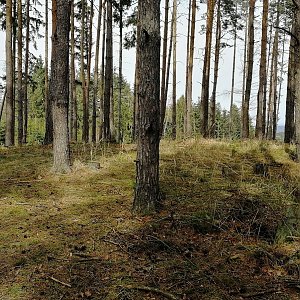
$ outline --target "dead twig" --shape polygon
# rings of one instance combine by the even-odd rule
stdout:
[[[272,293],[280,292],[280,289],[269,289],[262,291],[258,291],[250,293],[240,294],[239,296],[243,297],[244,298],[250,298],[260,296],[267,294]]]
[[[72,286],[69,284],[59,280],[52,276],[50,277],[49,278],[55,282],[67,287],[71,288]]]
[[[168,292],[163,291],[157,288],[150,287],[146,286],[138,286],[131,285],[127,286],[120,286],[125,289],[130,289],[144,291],[151,292],[162,295],[163,296],[167,299],[175,300],[179,300],[179,298],[172,294]]]

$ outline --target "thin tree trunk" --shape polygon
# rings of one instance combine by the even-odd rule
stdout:
[[[3,112],[6,99],[6,96],[7,92],[6,87],[3,95],[3,98],[1,103],[0,112],[0,123],[1,123]]]
[[[192,109],[192,90],[193,70],[194,50],[195,34],[196,12],[196,0],[192,0],[192,10],[191,29],[191,33],[189,45],[190,47],[189,51],[188,72],[187,88],[186,105],[186,137],[190,137],[192,133],[191,119]]]
[[[177,132],[177,126],[176,122],[177,114],[176,108],[177,96],[176,90],[177,90],[177,54],[177,0],[173,0],[173,28],[172,32],[173,38],[173,68],[172,89],[172,137],[175,141],[176,138]]]
[[[246,139],[249,138],[249,129],[250,125],[249,112],[250,98],[251,94],[252,80],[253,68],[254,46],[254,16],[255,4],[255,0],[249,0],[249,9],[248,32],[248,42],[247,65],[247,72],[246,81],[245,98],[243,103],[242,112],[242,138]]]
[[[263,7],[262,28],[262,32],[260,58],[259,82],[259,88],[257,98],[257,108],[256,121],[255,138],[262,139],[264,135],[263,132],[263,111],[264,91],[265,87],[266,89],[267,75],[267,71],[266,67],[267,61],[267,45],[268,23],[268,16],[269,0],[263,0]]]
[[[99,79],[99,65],[100,45],[100,37],[102,17],[102,10],[103,6],[102,4],[102,0],[99,0],[98,22],[97,26],[96,43],[96,45],[95,64],[94,71],[94,75],[93,96],[93,101],[92,106],[93,104],[92,119],[92,142],[96,143],[97,132],[96,134],[97,128],[97,108],[96,101],[98,97]]]
[[[212,93],[210,107],[210,123],[209,134],[210,138],[215,136],[216,122],[216,93],[218,80],[219,66],[220,53],[221,33],[221,13],[220,0],[218,0],[217,5],[218,5],[217,12],[216,36],[215,47],[214,71],[214,77]]]
[[[133,211],[140,213],[146,213],[153,212],[157,207],[160,201],[159,182],[159,153],[160,131],[160,41],[160,0],[138,0],[139,19],[141,30],[141,37],[138,41],[137,47],[138,55],[142,63],[139,68],[139,77],[140,81],[138,95],[139,113],[137,157],[136,164],[136,181]],[[142,75],[147,74],[147,76]]]
[[[101,68],[101,90],[100,103],[100,107],[99,120],[100,118],[99,127],[99,140],[101,141],[104,137],[104,129],[103,131],[104,123],[104,96],[105,76],[105,60],[106,40],[106,24],[107,26],[106,17],[106,1],[104,1],[103,6],[103,24],[102,43],[102,49]]]
[[[111,110],[111,97],[112,77],[112,73],[113,69],[112,62],[112,0],[107,0],[107,24],[106,47],[106,55],[105,76],[104,99],[104,125],[103,123],[104,131],[104,141],[110,141],[111,139],[110,116]]]
[[[53,143],[53,125],[52,108],[52,104],[51,100],[49,96],[49,84],[48,71],[49,73],[48,67],[49,63],[48,62],[48,32],[48,0],[46,0],[45,3],[45,112],[46,116],[45,133],[44,144],[48,145]]]
[[[120,19],[119,36],[119,84],[118,113],[118,142],[121,143],[123,139],[122,120],[122,72],[122,65],[123,53],[122,49],[123,37],[123,11],[122,0],[120,0],[120,12],[119,10],[120,15]]]
[[[22,63],[23,60],[22,57],[22,50],[23,46],[22,39],[23,36],[22,31],[23,26],[22,25],[22,1],[18,0],[17,12],[18,18],[18,24],[17,39],[18,49],[17,70],[18,76],[17,83],[17,87],[18,109],[18,144],[22,146],[23,138],[23,85]]]
[[[91,71],[92,51],[92,44],[93,30],[93,26],[94,6],[94,0],[91,0],[90,17],[89,23],[88,38],[88,46],[87,69],[86,91],[86,111],[88,128],[86,133],[85,134],[86,142],[90,141],[89,140],[89,118],[90,112],[89,114],[90,96],[90,89],[91,75]]]
[[[209,105],[209,94],[210,72],[211,51],[212,37],[212,33],[214,13],[214,9],[216,0],[211,0],[207,2],[207,11],[206,34],[206,39],[204,59],[203,69],[202,84],[201,100],[200,107],[200,133],[204,136],[202,137],[207,137],[209,133],[208,130]]]
[[[299,45],[300,37],[300,0],[296,0],[294,1],[297,6],[295,9],[295,35],[297,39],[295,47],[295,80],[295,86],[299,88],[300,80],[300,43]],[[297,156],[299,162],[300,156],[300,89],[296,87],[295,92],[295,122],[296,141]]]
[[[70,107],[70,137],[72,141],[77,141],[78,134],[77,123],[77,110],[78,112],[77,105],[76,83],[75,66],[75,12],[74,10],[75,8],[74,0],[72,0],[71,3],[71,44],[71,55],[70,70],[71,90],[70,88],[71,95],[70,100],[71,98]]]
[[[5,146],[14,146],[14,101],[13,70],[13,62],[12,39],[12,0],[7,0],[6,3],[6,87],[7,91],[6,100],[6,119],[5,142]]]
[[[186,124],[190,124],[191,120],[190,112],[188,115],[188,111],[191,112],[191,108],[188,102],[188,98],[189,74],[189,69],[190,49],[190,42],[191,24],[191,20],[192,4],[192,0],[189,0],[189,4],[188,23],[187,37],[186,58],[186,69],[185,88],[185,93],[184,112],[184,136],[190,135],[192,133],[188,133],[188,125]]]
[[[68,120],[68,107],[69,91],[68,87],[69,75],[69,42],[70,20],[70,16],[69,3],[64,0],[52,0],[52,45],[51,68],[51,74],[50,93],[53,103],[53,154],[53,171],[59,173],[65,173],[70,171],[70,152],[69,143]]]
[[[135,142],[137,138],[138,126],[137,128],[138,120],[138,99],[139,79],[139,65],[140,61],[139,57],[139,53],[136,49],[135,73],[134,90],[134,94],[133,113],[133,119],[132,138],[133,142]],[[139,41],[141,32],[139,20],[140,19],[138,15],[137,28],[136,27],[137,35],[137,41],[138,39]]]
[[[82,9],[81,24],[81,36],[80,45],[81,67],[80,65],[81,71],[82,91],[83,113],[83,119],[82,138],[83,142],[88,143],[89,139],[89,119],[88,112],[89,108],[88,107],[87,88],[87,84],[85,72],[85,59],[84,61],[85,53],[85,47],[84,43],[86,36],[86,31],[85,33],[86,28],[85,24],[86,14],[86,4],[85,0],[81,0]]]
[[[237,29],[235,25],[234,32],[234,41],[233,58],[232,71],[231,90],[230,110],[229,129],[229,137],[232,138],[233,117],[233,113],[234,95],[235,79],[236,61],[236,57],[237,39]],[[237,4],[236,6],[236,14],[237,12]]]
[[[287,84],[286,105],[285,122],[285,126],[284,143],[290,143],[293,141],[295,133],[295,52],[296,42],[295,38],[291,37],[290,42],[289,51],[288,74]],[[295,34],[295,26],[293,22],[291,31],[294,36]]]
[[[163,44],[162,65],[161,85],[160,100],[160,105],[161,109],[160,118],[161,134],[163,131],[163,124],[164,116],[166,108],[165,90],[166,86],[166,82],[167,62],[167,54],[168,34],[168,26],[169,26],[168,22],[169,10],[169,0],[165,0],[165,12],[164,27]]]

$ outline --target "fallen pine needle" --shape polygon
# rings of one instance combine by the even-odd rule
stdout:
[[[55,282],[67,287],[71,288],[72,286],[69,284],[61,281],[51,276],[52,277],[48,277]]]

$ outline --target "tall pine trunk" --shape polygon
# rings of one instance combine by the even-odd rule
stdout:
[[[53,166],[52,170],[57,173],[65,173],[70,171],[70,152],[69,143],[68,120],[68,109],[69,89],[67,88],[69,85],[69,42],[70,20],[70,10],[69,3],[64,0],[52,0],[52,42],[51,71],[50,94],[53,102],[53,153]]]
[[[203,69],[202,84],[201,100],[200,107],[200,132],[204,137],[208,137],[208,128],[209,106],[209,94],[210,72],[211,51],[213,22],[214,14],[215,0],[207,1],[207,11],[206,34],[206,38],[205,49]]]
[[[160,0],[139,0],[138,4],[139,16],[139,21],[141,28],[141,34],[140,38],[137,42],[137,50],[141,63],[139,67],[139,78],[140,80],[138,94],[138,115],[138,139],[136,167],[136,181],[133,210],[139,213],[146,213],[153,212],[157,207],[160,201],[159,182],[159,152],[160,130],[160,49]]]
[[[290,40],[289,52],[288,73],[287,85],[286,104],[285,122],[284,139],[284,143],[290,143],[293,141],[295,133],[295,54],[296,40],[292,37]],[[294,36],[295,32],[295,26],[293,22],[291,31]]]
[[[17,40],[18,48],[17,69],[17,85],[18,117],[18,144],[22,146],[23,138],[23,82],[22,61],[23,63],[22,54],[23,43],[22,40],[23,36],[22,31],[23,26],[22,21],[22,1],[18,0],[17,12],[18,18],[18,23]]]
[[[111,111],[111,103],[112,73],[113,69],[112,60],[113,59],[112,54],[112,48],[113,44],[112,37],[112,0],[107,0],[107,20],[106,49],[106,56],[105,75],[104,98],[104,113],[103,132],[103,136],[105,141],[110,141],[111,139],[110,117]]]
[[[6,100],[6,118],[5,141],[5,146],[14,146],[14,99],[13,68],[13,62],[12,31],[13,27],[12,20],[12,0],[7,0],[6,3],[6,87],[7,91]]]
[[[221,11],[220,0],[218,0],[217,5],[218,5],[217,10],[216,34],[215,46],[214,67],[214,76],[212,94],[210,104],[210,119],[209,134],[210,138],[215,136],[216,122],[216,93],[218,80],[219,66],[220,53],[221,39]]]
[[[195,34],[196,12],[197,7],[196,6],[196,0],[192,0],[191,13],[192,14],[191,21],[190,20],[191,24],[191,29],[190,27],[191,33],[189,43],[189,48],[188,55],[189,53],[188,61],[187,74],[188,74],[187,78],[186,97],[186,113],[185,111],[186,119],[186,131],[185,136],[189,138],[192,134],[192,126],[191,122],[192,108],[192,102],[193,70],[194,52]]]
[[[263,132],[263,107],[264,95],[264,91],[266,87],[267,77],[267,71],[266,67],[267,63],[267,38],[268,30],[267,32],[268,26],[268,14],[269,0],[263,0],[263,7],[262,30],[262,34],[261,43],[260,58],[259,81],[259,88],[257,98],[257,107],[256,122],[255,135],[257,139],[262,139],[264,135]]]
[[[51,100],[49,96],[49,84],[48,71],[49,73],[48,67],[49,63],[48,62],[48,34],[49,36],[48,29],[48,0],[46,0],[45,3],[45,116],[46,114],[45,123],[45,133],[44,144],[48,145],[52,143],[53,141],[53,127],[52,108],[52,104]]]
[[[173,38],[173,68],[172,89],[172,137],[175,141],[177,133],[177,123],[176,125],[177,112],[176,108],[177,102],[177,54],[177,0],[173,0],[173,17],[172,15],[173,21],[172,19],[173,24],[173,28],[172,32]]]
[[[255,0],[249,0],[249,8],[248,31],[248,39],[247,64],[246,87],[245,92],[245,96],[244,101],[242,107],[242,138],[246,139],[249,138],[249,130],[250,124],[249,111],[250,101],[252,82],[253,68],[254,46],[254,16],[255,4]]]

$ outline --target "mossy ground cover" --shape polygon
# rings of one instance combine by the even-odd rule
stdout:
[[[164,197],[162,210],[153,216],[135,216],[131,212],[135,174],[135,146],[99,145],[91,148],[85,145],[72,145],[72,173],[65,175],[51,175],[51,151],[50,147],[34,146],[0,150],[0,299],[54,299],[208,299],[300,299],[300,272],[299,205],[300,189],[299,166],[293,159],[293,149],[279,144],[263,142],[221,142],[206,140],[190,140],[177,142],[165,141],[161,142],[161,187]],[[91,161],[100,163],[100,169],[95,168]]]

